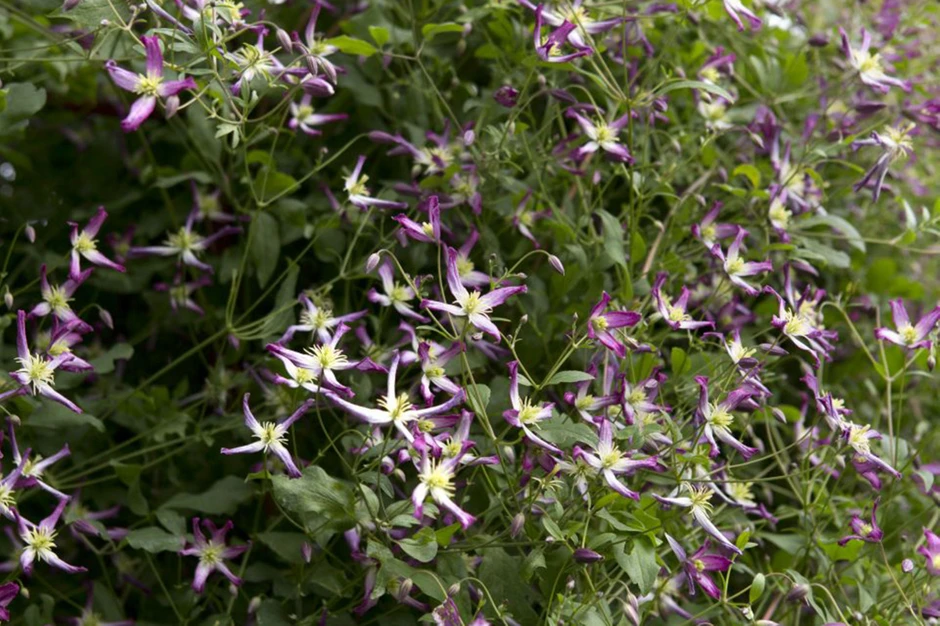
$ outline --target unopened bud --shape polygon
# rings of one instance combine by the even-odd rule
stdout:
[[[255,614],[259,609],[263,599],[259,596],[255,596],[250,599],[247,611],[249,615]]]
[[[75,7],[81,0],[65,0],[62,6],[62,11],[68,11]]]
[[[516,514],[513,518],[510,529],[510,536],[514,539],[518,536],[524,526],[526,518],[524,514],[520,512]]]
[[[166,97],[165,102],[165,118],[168,119],[172,118],[177,112],[179,108],[180,104],[180,98],[176,95]]]
[[[14,300],[13,296],[8,287],[6,287],[5,292],[3,298],[4,302],[8,309],[12,309],[14,305]]]
[[[111,314],[107,310],[103,308],[99,308],[99,317],[101,320],[108,328],[113,330],[113,320]]]
[[[816,47],[826,47],[829,43],[829,36],[823,33],[818,33],[811,36],[808,41],[809,45]]]
[[[394,596],[399,603],[403,602],[410,596],[414,583],[409,577],[401,580],[396,591],[395,590]]]
[[[908,558],[903,560],[901,566],[902,571],[906,573],[910,573],[914,568],[914,564],[912,560]]]
[[[793,586],[786,596],[786,601],[799,601],[805,598],[809,594],[810,590],[809,586],[803,583],[798,583],[793,585]]]
[[[457,596],[460,592],[460,583],[455,583],[449,587],[447,591],[447,595],[451,597]]]
[[[334,84],[337,82],[337,76],[335,67],[331,62],[325,61],[326,62],[321,62],[320,66],[329,81]]]
[[[474,145],[473,144],[475,141],[475,132],[471,129],[469,129],[463,133],[463,141],[466,146]]]
[[[304,541],[301,546],[301,551],[302,557],[305,563],[310,563],[312,558],[313,550],[312,546],[308,541]]]
[[[365,267],[366,272],[370,273],[375,270],[379,263],[381,259],[381,254],[377,252],[370,255],[367,260]]]
[[[36,239],[36,232],[31,224],[27,224],[24,230],[26,237],[30,243],[34,243]]]
[[[930,372],[935,370],[937,363],[936,355],[932,354],[927,358],[927,366]]]
[[[517,104],[519,93],[516,89],[509,85],[504,85],[495,91],[493,96],[495,101],[502,106],[506,108],[513,108]]]
[[[630,622],[635,626],[640,626],[641,623],[639,615],[639,605],[636,596],[628,591],[626,600],[621,601],[621,605]]]
[[[550,254],[548,258],[549,262],[556,271],[560,274],[564,276],[565,274],[565,270],[564,266],[561,261],[557,256]]]
[[[280,28],[276,28],[276,36],[278,41],[282,48],[286,52],[291,52],[293,48],[293,43],[288,33]]]
[[[577,563],[590,564],[604,560],[603,556],[595,551],[585,548],[577,548],[573,554],[573,558]]]
[[[7,416],[8,421],[12,426],[16,427],[20,426],[21,422],[21,420],[19,416],[15,414]]]
[[[307,67],[311,74],[318,74],[319,64],[317,58],[312,55],[305,55],[304,60]]]
[[[524,325],[527,324],[528,320],[528,314],[523,314],[520,319],[520,325]]]

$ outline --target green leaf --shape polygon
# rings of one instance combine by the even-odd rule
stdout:
[[[619,220],[607,211],[600,210],[595,213],[599,216],[603,225],[603,244],[606,252],[613,262],[625,268],[627,267],[627,258],[624,245],[624,240],[623,227]]]
[[[743,175],[747,177],[754,189],[760,189],[761,174],[758,168],[750,164],[741,164],[732,171],[732,178],[733,178],[739,175]]]
[[[441,547],[447,546],[450,542],[453,536],[461,527],[461,523],[455,523],[437,530],[435,533],[436,540]]]
[[[421,31],[424,38],[428,40],[433,39],[436,35],[448,33],[462,33],[464,30],[464,26],[453,22],[446,22],[448,23],[431,24],[427,24],[423,26]]]
[[[181,537],[173,535],[157,527],[148,527],[130,531],[126,537],[127,543],[133,548],[143,550],[152,553],[157,553],[165,551],[177,551],[182,548],[183,542]]]
[[[105,429],[103,422],[95,416],[87,412],[76,413],[56,402],[49,401],[44,398],[40,401],[40,406],[33,412],[25,422],[29,427],[48,429],[58,429],[68,427],[89,426],[103,433]]]
[[[422,563],[427,563],[431,561],[436,557],[438,550],[438,543],[434,531],[429,527],[424,527],[411,537],[398,541],[398,543],[405,553]]]
[[[642,539],[636,539],[633,543],[633,547],[630,553],[625,553],[623,544],[616,544],[614,551],[615,559],[628,576],[638,587],[641,594],[645,594],[651,590],[656,580],[660,568],[656,561],[656,551],[650,543]]]
[[[673,373],[677,376],[681,376],[691,370],[692,364],[686,352],[682,348],[676,347],[671,348],[671,358],[670,360]]]
[[[365,41],[344,35],[329,39],[323,43],[335,46],[342,52],[346,54],[369,57],[379,51],[374,46]]]
[[[228,476],[213,484],[207,491],[197,494],[176,494],[160,508],[183,509],[216,515],[233,514],[240,504],[248,500],[253,494],[253,489],[241,479],[234,476]]]
[[[815,215],[799,222],[800,228],[809,228],[820,225],[826,225],[838,231],[846,237],[848,243],[857,249],[862,252],[866,252],[866,245],[859,231],[849,222],[843,218],[832,214]]]
[[[126,343],[118,343],[113,346],[104,354],[90,361],[90,363],[94,368],[95,372],[100,375],[114,372],[116,360],[128,360],[133,356],[134,350],[132,346]]]
[[[265,599],[260,604],[255,614],[257,626],[290,626],[293,622],[289,620],[279,601],[272,599]]]
[[[479,384],[471,384],[466,387],[466,393],[467,401],[472,411],[478,416],[483,416],[487,415],[487,408],[491,395],[491,391],[488,386]]]
[[[26,128],[31,117],[40,111],[46,103],[46,91],[29,83],[9,83],[4,90],[6,102],[6,106],[0,115],[0,137],[16,134]]]
[[[269,213],[262,211],[256,211],[253,216],[251,224],[251,231],[249,235],[251,244],[251,257],[257,271],[259,286],[264,287],[268,282],[276,267],[280,251],[280,243],[279,228],[277,219]]]
[[[277,198],[281,197],[297,189],[298,185],[297,181],[291,176],[268,168],[261,168],[258,172],[253,183],[253,190],[258,200],[259,204],[263,206],[271,203]]]
[[[595,376],[584,372],[573,370],[567,370],[556,373],[548,382],[548,385],[568,383],[575,383],[594,380]]]
[[[478,576],[496,604],[506,604],[511,611],[514,618],[521,624],[539,624],[539,619],[533,608],[533,591],[524,579],[520,560],[510,555],[500,548],[489,548],[482,550],[482,561],[478,569]]]
[[[755,575],[749,591],[749,603],[752,605],[760,598],[763,593],[765,586],[765,577],[761,572]]]
[[[679,80],[674,82],[668,83],[659,89],[656,93],[663,94],[673,91],[683,89],[698,89],[716,95],[733,104],[736,100],[731,94],[721,87],[707,82],[691,80]]]
[[[52,17],[69,20],[80,26],[82,30],[94,31],[100,27],[102,20],[106,20],[119,23],[124,22],[131,16],[126,2],[114,2],[110,0],[83,0],[67,11],[60,9]]]
[[[375,26],[369,26],[368,30],[373,39],[379,47],[384,46],[389,40],[390,34],[387,28]]]
[[[257,536],[260,541],[287,563],[295,564],[299,564],[303,562],[302,546],[307,539],[304,534],[297,532],[286,532],[271,531],[259,533]]]
[[[183,536],[186,532],[186,519],[179,513],[171,509],[158,509],[156,512],[157,519],[160,523],[167,531],[176,536]]]
[[[596,430],[581,422],[566,422],[556,418],[542,422],[538,432],[539,436],[556,445],[566,448],[580,442],[594,446],[598,441]]]
[[[335,479],[318,466],[312,465],[304,469],[302,476],[296,480],[283,475],[274,476],[272,480],[274,497],[286,511],[300,515],[314,513],[324,515],[338,527],[348,528],[356,521],[355,496],[353,488],[349,483]]]

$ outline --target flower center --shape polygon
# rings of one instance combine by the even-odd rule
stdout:
[[[712,507],[710,500],[713,494],[711,489],[703,487],[689,487],[690,492],[689,497],[692,502],[692,510],[697,509],[707,513],[711,511]]]
[[[668,304],[666,306],[669,321],[678,323],[691,320],[691,316],[689,316],[685,309]]]
[[[177,233],[170,234],[167,241],[168,246],[179,250],[180,252],[193,251],[194,249],[203,238],[199,235],[190,231],[185,228],[181,228]]]
[[[730,275],[736,275],[744,269],[745,261],[738,256],[727,257],[725,264],[725,270]]]
[[[621,459],[623,455],[618,449],[614,448],[603,452],[600,456],[601,464],[603,469],[610,469],[616,465]]]
[[[135,93],[146,96],[157,96],[161,84],[163,79],[159,76],[145,75],[141,75],[135,90],[134,88]]]
[[[316,382],[317,378],[317,374],[313,371],[305,368],[297,368],[296,373],[294,377],[297,382],[302,385]]]
[[[412,419],[413,405],[405,392],[396,397],[386,396],[378,401],[379,406],[387,412],[393,421],[405,421]]]
[[[899,328],[899,333],[906,344],[910,344],[914,343],[917,339],[917,330],[909,323]]]
[[[707,121],[714,123],[722,122],[726,119],[727,107],[722,103],[717,101],[713,102],[703,102],[700,105],[700,111]]]
[[[592,319],[591,322],[595,330],[599,331],[603,331],[607,329],[609,325],[609,321],[605,318],[607,317],[599,316]]]
[[[200,560],[200,563],[207,565],[216,565],[222,562],[222,554],[225,548],[225,546],[214,541],[210,540],[202,549],[199,556]]]
[[[806,335],[810,329],[809,324],[806,319],[802,314],[794,314],[789,308],[785,313],[785,320],[784,333],[788,335],[797,336]]]
[[[703,572],[705,569],[705,564],[702,560],[698,559],[693,559],[692,562],[693,565],[698,572]]]
[[[478,291],[474,291],[469,293],[464,297],[460,299],[458,303],[467,315],[482,314],[488,314],[492,309],[484,304],[481,300],[481,293]]]
[[[851,424],[848,440],[849,444],[860,454],[866,455],[870,453],[870,443],[868,433],[870,430],[870,425],[860,426],[855,424]]]
[[[734,483],[729,483],[728,490],[732,498],[741,504],[747,506],[755,506],[754,497],[752,491],[752,483],[748,482],[736,482]]]
[[[11,487],[0,485],[0,511],[8,513],[15,504],[15,497],[14,492]]]
[[[642,403],[646,401],[647,397],[645,392],[641,389],[633,389],[626,397],[626,403],[631,406],[635,407]]]
[[[616,140],[615,132],[606,124],[600,124],[594,127],[594,139],[600,144],[608,143]]]
[[[68,303],[70,300],[60,286],[56,285],[50,287],[48,294],[44,296],[44,298],[54,312],[64,312],[69,310],[69,306]]]
[[[429,471],[425,472],[420,475],[420,481],[433,490],[442,490],[448,493],[453,493],[455,489],[452,483],[453,474],[440,464],[433,464]]]
[[[853,50],[852,54],[854,62],[860,73],[872,76],[878,76],[883,75],[883,68],[879,53],[872,54],[866,50]]]
[[[522,400],[521,405],[522,405],[518,413],[518,419],[522,424],[529,425],[538,421],[541,408],[530,403],[530,402],[527,398]]]
[[[775,197],[771,203],[768,212],[768,216],[773,226],[781,230],[786,230],[787,227],[792,216],[792,212],[788,209],[786,207],[779,197]]]
[[[302,105],[298,108],[296,117],[301,120],[304,120],[313,114],[314,110],[312,106],[308,105]]]
[[[397,302],[400,303],[410,300],[411,296],[408,288],[398,283],[395,283],[389,296],[393,303]]]
[[[18,372],[24,375],[33,389],[33,395],[37,394],[42,387],[51,386],[54,384],[54,371],[49,362],[42,355],[30,354],[27,357],[15,359],[23,366]]]
[[[40,526],[28,529],[23,537],[24,543],[35,552],[39,559],[45,561],[52,555],[53,550],[56,546],[55,541],[56,532],[53,530],[48,530]]]
[[[582,397],[576,399],[575,404],[576,408],[580,410],[586,410],[591,407],[594,401],[594,396],[589,394]]]
[[[430,379],[440,378],[444,376],[445,372],[444,368],[436,364],[430,364],[423,368],[425,375]]]
[[[266,452],[271,446],[279,444],[284,445],[287,440],[286,436],[278,427],[277,423],[273,422],[263,422],[261,425],[261,432],[255,435],[265,446],[264,451]]]
[[[868,523],[860,523],[859,530],[860,530],[859,534],[865,537],[867,537],[871,535],[873,531],[873,527]]]
[[[369,192],[366,187],[366,182],[368,181],[369,177],[363,174],[357,179],[349,182],[346,187],[350,196],[368,196]]]
[[[80,253],[88,253],[96,250],[96,241],[84,231],[79,233],[79,234],[73,246],[74,250]]]
[[[720,80],[720,74],[718,70],[713,66],[704,69],[700,71],[700,75],[704,81],[709,82],[715,84]]]
[[[308,349],[305,351],[314,358],[324,370],[328,370],[337,368],[341,368],[348,365],[348,360],[341,350],[330,345],[326,344],[317,346],[312,349]]]
[[[467,275],[474,270],[474,263],[468,258],[464,256],[458,256],[456,266],[457,266],[458,274],[462,277]]]
[[[733,423],[734,417],[730,412],[715,405],[711,405],[711,409],[707,419],[708,423],[714,427],[725,430]]]

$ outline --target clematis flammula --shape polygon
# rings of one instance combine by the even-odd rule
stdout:
[[[96,213],[80,231],[77,222],[67,222],[70,226],[71,260],[69,274],[71,280],[77,280],[81,277],[80,261],[82,257],[94,265],[111,269],[121,272],[127,271],[124,266],[108,259],[97,248],[97,234],[108,215],[104,207],[99,207]]]
[[[874,202],[878,200],[887,174],[891,165],[899,161],[903,161],[913,154],[913,144],[908,134],[915,126],[913,123],[901,128],[886,127],[882,134],[874,130],[867,139],[857,140],[852,143],[852,148],[856,149],[863,146],[877,146],[882,149],[882,153],[874,164],[866,173],[862,179],[853,186],[854,191],[858,191],[873,181],[872,195]]]
[[[24,546],[19,558],[21,567],[26,575],[31,575],[36,561],[45,562],[70,574],[79,573],[87,571],[85,567],[71,565],[62,560],[55,552],[56,546],[55,540],[57,533],[55,528],[67,504],[67,500],[60,500],[54,511],[37,525],[21,517],[15,509],[14,513],[20,538]]]
[[[423,516],[423,505],[429,494],[434,502],[454,515],[465,530],[475,521],[474,517],[463,510],[452,499],[455,494],[454,481],[457,469],[460,467],[462,458],[474,443],[467,441],[463,442],[456,454],[433,460],[429,453],[429,445],[423,440],[417,439],[414,446],[420,450],[419,472],[418,476],[419,482],[413,491],[411,499],[414,507],[414,517],[420,520]]]
[[[875,336],[878,340],[890,342],[909,349],[929,348],[932,342],[928,337],[940,320],[940,306],[936,307],[920,319],[916,325],[912,325],[907,311],[902,299],[895,299],[890,301],[893,319],[897,332],[883,327],[875,329]]]
[[[447,257],[447,279],[448,287],[455,299],[455,304],[450,304],[432,300],[423,300],[420,306],[437,311],[445,312],[455,317],[466,317],[470,324],[482,331],[488,333],[498,341],[501,337],[500,332],[490,318],[490,314],[493,308],[502,304],[510,297],[528,291],[526,286],[503,287],[494,289],[483,296],[478,290],[470,291],[462,284],[457,263],[458,255],[457,250],[447,247],[446,251]]]
[[[321,342],[330,342],[332,330],[342,324],[360,319],[368,313],[367,309],[340,316],[334,316],[332,310],[324,306],[319,306],[312,301],[310,297],[302,292],[298,298],[304,309],[300,314],[299,319],[300,323],[289,327],[277,343],[284,344],[291,340],[296,332],[306,332],[315,333]]]
[[[761,28],[762,24],[762,20],[743,4],[742,0],[723,0],[724,9],[735,23],[739,31],[745,30],[745,26],[741,18],[742,14],[748,22],[752,30],[757,30]]]
[[[394,280],[394,271],[391,261],[387,259],[378,267],[378,272],[384,293],[380,293],[373,288],[367,293],[367,297],[370,301],[387,307],[392,306],[400,315],[423,322],[429,321],[425,317],[412,310],[408,302],[415,298],[415,291],[409,286],[400,284]]]
[[[441,239],[440,202],[438,196],[431,196],[428,201],[428,221],[421,223],[416,222],[403,213],[392,218],[397,221],[401,228],[401,232],[408,237],[416,241],[428,243],[438,243]]]
[[[212,266],[199,260],[197,255],[204,251],[216,241],[223,237],[243,232],[240,227],[232,226],[225,226],[206,238],[192,231],[197,214],[195,211],[190,211],[185,224],[178,232],[169,234],[164,246],[149,246],[132,248],[130,252],[137,255],[179,256],[178,263],[185,264],[207,272],[213,272]]]
[[[351,397],[353,393],[351,389],[341,384],[333,372],[354,369],[361,371],[384,371],[384,368],[376,364],[368,358],[356,361],[350,361],[338,346],[339,341],[350,328],[342,323],[329,341],[318,344],[306,349],[304,353],[299,352],[288,349],[277,343],[267,344],[267,350],[284,362],[291,362],[296,367],[311,372],[315,379],[328,387]]]
[[[192,77],[168,81],[164,81],[164,63],[158,36],[141,36],[146,53],[146,74],[136,74],[121,68],[112,60],[108,61],[105,66],[115,84],[122,89],[140,95],[132,105],[128,115],[120,124],[125,132],[135,131],[153,112],[158,98],[164,99],[167,112],[171,115],[179,106],[179,93],[184,90],[198,88]]]
[[[566,116],[573,118],[579,125],[589,141],[575,151],[575,158],[582,158],[601,149],[613,160],[632,164],[634,159],[627,148],[621,144],[618,138],[619,134],[628,125],[631,115],[628,113],[610,122],[602,121],[593,122],[582,115],[576,109],[570,108],[566,112]]]
[[[313,96],[309,93],[304,93],[299,102],[291,102],[289,106],[291,118],[288,122],[288,127],[293,130],[299,129],[309,136],[316,136],[323,133],[315,127],[347,119],[348,115],[344,113],[328,114],[321,114],[315,113],[311,102]]]
[[[710,500],[713,494],[712,490],[706,487],[696,487],[684,481],[681,487],[688,492],[689,496],[664,497],[653,494],[654,499],[665,504],[689,508],[695,521],[710,535],[727,548],[736,554],[742,554],[741,550],[730,541],[713,523],[710,518],[712,507]]]
[[[512,408],[507,410],[503,414],[504,419],[513,426],[522,430],[526,439],[532,443],[545,449],[555,454],[562,454],[560,449],[535,435],[533,430],[540,422],[551,419],[554,403],[544,403],[540,406],[532,404],[528,398],[521,398],[519,392],[518,369],[518,361],[513,361],[508,364],[510,375],[510,400]]]
[[[636,325],[642,318],[639,313],[631,311],[605,311],[611,299],[608,293],[604,291],[600,300],[592,309],[588,318],[587,331],[589,337],[598,341],[607,348],[611,350],[620,358],[626,358],[626,348],[611,331],[615,329]]]
[[[940,537],[927,528],[924,528],[924,534],[926,545],[918,547],[917,552],[925,557],[927,571],[934,576],[940,576]]]
[[[861,29],[861,44],[857,49],[851,45],[847,34],[844,29],[839,28],[842,45],[842,49],[850,65],[858,73],[862,83],[882,93],[887,93],[893,85],[909,93],[912,87],[911,82],[888,76],[885,72],[885,67],[880,54],[870,52],[871,42],[871,35],[865,29]]]
[[[711,253],[720,261],[727,276],[731,282],[742,289],[749,295],[753,296],[759,294],[761,290],[745,281],[743,277],[752,276],[773,270],[773,265],[769,260],[760,262],[746,261],[741,257],[741,249],[748,232],[742,228],[738,228],[737,234],[733,242],[729,247],[727,253],[723,252],[720,245],[716,243],[711,249]]]
[[[67,360],[71,358],[69,353],[64,353],[51,359],[43,354],[30,352],[27,342],[25,325],[26,313],[20,309],[17,315],[17,361],[22,368],[9,374],[21,387],[0,394],[0,401],[16,395],[30,394],[43,396],[60,403],[76,413],[82,413],[81,409],[74,403],[53,389],[54,383],[55,371]]]
[[[696,592],[696,583],[709,596],[714,599],[719,599],[721,595],[721,590],[707,573],[716,571],[723,572],[728,570],[732,566],[732,561],[726,557],[715,554],[708,554],[709,544],[707,539],[703,546],[690,557],[678,542],[667,533],[665,536],[673,552],[679,560],[687,581],[689,594],[694,596]]]
[[[692,330],[705,327],[713,327],[714,323],[710,321],[694,321],[689,314],[687,309],[690,292],[687,287],[683,285],[680,297],[673,304],[669,297],[662,293],[662,287],[669,276],[664,272],[658,275],[652,288],[652,295],[662,319],[673,329],[681,329]]]
[[[69,325],[78,332],[88,332],[93,328],[78,317],[74,312],[69,304],[76,290],[91,274],[93,270],[89,268],[74,278],[70,278],[60,285],[51,285],[48,280],[46,264],[43,264],[40,269],[40,293],[43,301],[35,306],[29,313],[29,317],[43,317],[52,314],[60,321]]]
[[[618,477],[622,475],[630,475],[641,469],[648,469],[656,471],[662,469],[657,459],[653,457],[638,460],[629,458],[613,444],[611,423],[606,419],[602,419],[599,428],[599,440],[597,446],[590,452],[578,445],[573,448],[573,458],[582,460],[601,474],[609,487],[622,496],[636,500],[640,500],[640,495],[624,485]]]
[[[259,441],[235,448],[222,448],[220,452],[225,455],[261,452],[274,454],[284,465],[287,473],[291,478],[299,478],[301,474],[286,446],[288,428],[304,415],[314,403],[313,399],[307,400],[293,413],[288,417],[278,422],[269,421],[261,423],[254,417],[249,404],[250,394],[246,393],[243,398],[243,408],[245,425]]]
[[[323,392],[329,399],[352,415],[370,424],[383,425],[393,425],[409,443],[414,443],[415,437],[411,428],[425,418],[444,413],[463,403],[464,395],[463,389],[444,403],[419,409],[415,408],[406,392],[398,394],[396,390],[396,379],[398,367],[401,359],[400,353],[396,352],[393,357],[388,374],[386,394],[376,402],[379,408],[367,408],[350,403],[330,390],[324,388]]]
[[[837,542],[841,546],[845,546],[850,540],[859,540],[872,543],[880,542],[884,536],[883,530],[877,525],[876,514],[880,501],[876,499],[873,504],[870,519],[871,520],[867,522],[857,515],[853,515],[850,521],[851,534],[842,538]]]
[[[366,159],[365,155],[360,155],[354,168],[344,181],[344,188],[347,193],[350,203],[361,209],[366,209],[372,206],[382,209],[394,208],[401,209],[407,208],[408,203],[380,199],[372,197],[370,192],[366,185],[369,177],[361,173]]]
[[[745,386],[734,390],[727,394],[723,401],[716,403],[709,402],[708,378],[699,375],[695,379],[700,389],[697,417],[704,423],[703,436],[711,445],[711,456],[717,456],[719,449],[716,438],[738,451],[747,460],[759,450],[745,445],[734,437],[731,432],[730,427],[734,420],[733,411],[756,394],[756,390]]]
[[[209,519],[202,520],[201,525],[211,534],[207,539],[200,525],[200,518],[194,516],[192,523],[194,542],[181,550],[179,554],[185,556],[195,556],[199,558],[192,585],[193,590],[198,594],[203,593],[208,576],[216,570],[223,575],[236,587],[241,585],[242,580],[234,574],[224,562],[225,559],[235,558],[247,551],[251,544],[232,546],[226,545],[226,536],[233,527],[232,520],[227,521],[221,528],[216,527]]]

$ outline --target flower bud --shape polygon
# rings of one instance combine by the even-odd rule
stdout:
[[[263,599],[259,596],[255,596],[250,599],[247,611],[248,614],[251,615],[255,614],[259,609]]]
[[[912,560],[908,558],[903,560],[901,566],[902,571],[906,573],[910,573],[914,568],[914,564]]]
[[[68,11],[75,7],[81,0],[65,0],[62,6],[62,11]]]
[[[313,549],[312,545],[308,542],[304,541],[301,546],[301,551],[302,557],[306,563],[310,563],[311,559],[312,559]]]
[[[519,92],[510,85],[504,85],[495,91],[493,96],[495,101],[502,106],[506,108],[512,108],[516,106],[518,100]]]
[[[447,591],[447,596],[454,597],[460,593],[460,583],[455,583],[449,587]]]
[[[284,30],[280,28],[276,28],[276,36],[279,43],[282,48],[285,52],[291,52],[293,48],[293,43],[288,33]]]
[[[811,36],[808,41],[809,45],[815,47],[826,47],[829,43],[829,38],[827,34],[823,33],[818,33]]]
[[[30,243],[35,243],[36,237],[36,232],[34,228],[31,224],[27,224],[24,230],[26,237]]]
[[[166,97],[165,102],[165,118],[168,119],[172,118],[177,112],[179,108],[180,102],[180,98],[176,95]]]
[[[600,554],[592,550],[585,548],[579,548],[574,551],[573,557],[576,562],[586,564],[598,562],[604,560],[604,557]]]
[[[379,263],[381,259],[381,254],[377,252],[370,255],[367,260],[365,267],[365,272],[370,273],[375,270]]]
[[[519,534],[524,526],[525,522],[525,515],[521,512],[516,514],[513,518],[510,529],[510,536],[515,539]]]
[[[809,586],[803,583],[798,583],[793,585],[786,597],[786,601],[799,601],[805,598],[809,594],[810,590]]]
[[[308,69],[311,74],[318,74],[319,64],[317,58],[311,55],[304,55],[304,61]]]
[[[936,367],[937,363],[936,354],[929,354],[927,361],[927,366],[929,371],[934,371]]]
[[[405,601],[409,596],[413,588],[413,582],[409,577],[401,580],[396,591],[394,593],[395,599],[400,603]]]
[[[640,626],[641,622],[639,615],[639,605],[636,596],[628,591],[626,600],[621,602],[622,609],[630,621],[635,626]]]
[[[14,299],[12,294],[9,290],[9,287],[6,287],[5,290],[4,297],[3,295],[4,302],[8,309],[12,309],[14,305]]]
[[[103,308],[99,308],[99,317],[101,320],[109,329],[113,330],[113,319],[111,315],[107,310]]]
[[[563,276],[565,275],[565,269],[560,259],[556,256],[550,254],[548,258],[549,262],[556,271]]]
[[[21,425],[21,420],[19,416],[15,414],[11,415],[10,414],[7,418],[8,421],[12,426],[17,427]]]
[[[466,146],[474,145],[475,140],[475,133],[471,128],[463,133],[463,141]]]

